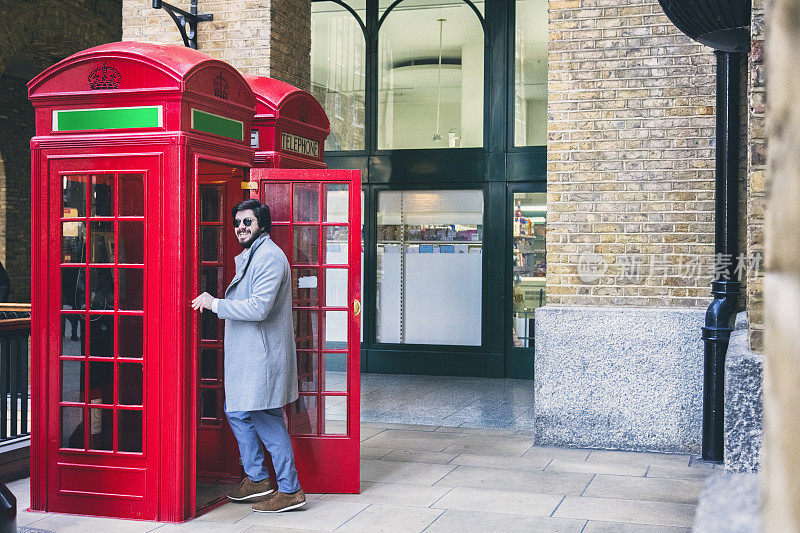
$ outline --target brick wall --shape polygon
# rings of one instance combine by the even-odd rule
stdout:
[[[748,136],[750,141],[747,153],[748,170],[746,211],[747,229],[746,234],[747,254],[752,257],[764,253],[765,180],[766,146],[765,123],[766,101],[764,63],[764,41],[765,37],[764,0],[752,0],[752,22],[751,26],[752,46],[749,58],[748,79]],[[764,319],[763,314],[764,301],[763,292],[763,263],[761,274],[749,280],[747,288],[747,309],[750,321],[750,335],[751,349],[759,352],[763,350]]]
[[[654,0],[551,0],[549,25],[548,184],[547,286],[548,304],[564,305],[705,306],[710,300],[714,236],[713,213],[714,209],[715,59],[712,50],[690,40],[672,25]],[[599,276],[578,276],[578,265],[596,262]]]
[[[121,32],[121,19],[120,6],[118,0],[66,0],[59,2],[44,0],[31,0],[23,2],[0,2],[0,256],[10,277],[12,289],[9,301],[30,302],[30,139],[34,133],[33,109],[27,98],[26,82],[44,69],[77,51],[103,43],[119,40]]]
[[[274,77],[305,89],[310,87],[310,0],[199,0],[198,13],[214,15],[214,21],[198,23],[198,49],[239,69],[242,73]],[[150,0],[123,0],[122,14],[123,40],[145,41],[172,44],[183,44],[177,27],[165,11],[152,9]]]

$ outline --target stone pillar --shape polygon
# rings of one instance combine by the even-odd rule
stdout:
[[[203,22],[198,25],[198,49],[237,68],[243,73],[273,77],[307,90],[310,86],[310,0],[198,0],[198,13],[214,15],[214,21]],[[180,34],[175,24],[165,11],[152,9],[150,0],[123,0],[123,40],[145,41],[173,44],[182,44]],[[174,5],[186,7],[179,2]]]
[[[764,395],[765,421],[763,481],[765,531],[800,532],[800,405],[800,276],[800,152],[800,50],[800,0],[775,0],[768,11],[769,23],[767,42],[767,78],[769,85],[769,107],[767,111],[769,197],[765,221],[767,273],[764,282],[765,304],[765,391]]]

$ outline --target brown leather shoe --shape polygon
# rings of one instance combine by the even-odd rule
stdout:
[[[276,513],[296,509],[305,505],[306,501],[305,495],[302,489],[294,493],[289,494],[278,491],[271,497],[267,500],[256,504],[252,506],[252,510],[258,512]]]
[[[245,477],[238,488],[230,492],[227,496],[230,500],[241,502],[252,502],[264,500],[266,496],[271,495],[274,491],[269,478],[256,482],[251,481],[249,477]]]

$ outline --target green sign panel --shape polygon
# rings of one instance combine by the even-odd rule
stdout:
[[[163,123],[162,112],[162,106],[144,106],[138,107],[103,108],[72,110],[59,110],[53,111],[53,131],[73,131],[152,128],[162,127]]]
[[[191,122],[191,129],[213,134],[233,139],[239,141],[243,141],[244,137],[244,133],[243,122],[206,112],[196,109],[192,109]]]

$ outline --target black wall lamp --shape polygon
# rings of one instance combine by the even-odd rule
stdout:
[[[152,0],[152,8],[157,9],[163,8],[170,16],[176,24],[181,34],[185,46],[193,49],[197,49],[197,23],[204,21],[210,21],[214,19],[212,14],[197,15],[197,0],[191,0],[190,5],[190,11],[188,12],[160,0]]]
[[[724,455],[724,377],[726,353],[737,314],[740,283],[735,280],[735,265],[738,254],[738,189],[740,141],[739,128],[741,65],[742,59],[750,50],[751,0],[658,0],[666,15],[683,33],[705,45],[714,48],[717,59],[716,109],[715,241],[715,258],[732,258],[723,265],[715,264],[715,279],[712,284],[713,300],[706,313],[705,326],[701,329],[704,346],[704,379],[702,459],[722,462]]]

